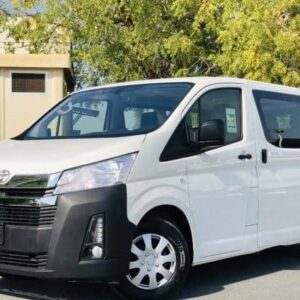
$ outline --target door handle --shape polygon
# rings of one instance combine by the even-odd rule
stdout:
[[[268,160],[268,153],[267,149],[262,149],[262,162],[263,164],[267,164]]]
[[[252,159],[252,155],[248,153],[249,154],[240,154],[238,157],[238,159],[243,160],[248,160]]]

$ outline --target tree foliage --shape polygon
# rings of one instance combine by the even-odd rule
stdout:
[[[93,85],[106,81],[120,81],[144,78],[155,78],[179,76],[222,75],[240,77],[300,86],[300,0],[128,0],[10,0],[10,9],[2,5],[0,21],[9,30],[9,34],[17,41],[30,41],[29,49],[31,53],[56,51],[61,52],[65,51],[67,45],[71,44],[70,52],[73,59],[75,72],[81,82]],[[16,22],[7,22],[7,18],[13,18]]]

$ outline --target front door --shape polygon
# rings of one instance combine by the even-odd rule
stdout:
[[[187,158],[187,166],[191,212],[197,226],[198,245],[197,250],[198,258],[201,258],[241,251],[245,248],[246,226],[254,226],[253,239],[256,247],[257,199],[256,153],[250,113],[246,113],[251,105],[245,100],[241,86],[229,86],[223,85],[219,87],[207,90],[192,107],[186,115],[187,123],[197,131],[197,125],[210,120],[220,120],[224,123],[225,135],[225,145],[216,149],[207,151],[203,153],[192,155]]]

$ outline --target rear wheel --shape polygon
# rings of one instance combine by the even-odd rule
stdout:
[[[190,260],[187,242],[178,228],[173,224],[168,221],[160,219],[153,219],[142,224],[138,229],[132,244],[130,261],[128,274],[121,282],[121,286],[123,293],[130,297],[130,299],[158,299],[162,298],[167,299],[173,297],[182,285],[187,275],[190,264]]]

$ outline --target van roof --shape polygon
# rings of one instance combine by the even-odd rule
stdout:
[[[277,84],[268,83],[257,81],[244,79],[229,77],[180,77],[178,78],[152,79],[133,81],[101,85],[99,86],[86,88],[79,91],[73,92],[76,93],[105,88],[109,88],[113,87],[133,85],[148,84],[163,83],[167,83],[184,82],[193,83],[199,86],[203,85],[204,86],[221,83],[244,84],[250,84],[262,87],[269,88],[284,90],[289,90],[290,92],[294,90],[294,92],[300,93],[300,88],[291,87]]]

